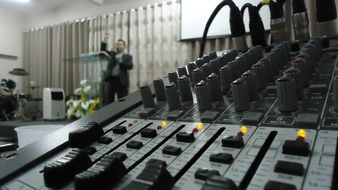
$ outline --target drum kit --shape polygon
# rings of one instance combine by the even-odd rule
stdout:
[[[31,109],[30,109],[33,104],[34,104],[32,96],[18,92],[18,90],[15,94],[14,91],[16,84],[13,80],[9,79],[1,79],[0,84],[0,121],[16,119],[17,120],[32,120]],[[23,69],[19,68],[14,68],[13,70],[9,72],[11,75],[20,76],[27,76],[30,74]],[[32,89],[38,88],[38,86],[34,85],[34,87],[29,87]]]

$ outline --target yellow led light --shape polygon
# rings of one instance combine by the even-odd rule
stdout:
[[[243,125],[240,127],[240,132],[244,134],[242,135],[246,134],[248,130],[247,126]]]
[[[299,129],[301,130],[298,130],[297,135],[299,137],[305,138],[307,136],[307,132],[303,129]]]
[[[266,5],[269,4],[270,0],[262,0],[262,4]]]
[[[198,123],[196,127],[198,130],[202,130],[204,127],[202,123]]]
[[[162,123],[161,123],[163,127],[166,127],[168,125],[166,121],[162,121]]]

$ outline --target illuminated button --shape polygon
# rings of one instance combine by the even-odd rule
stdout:
[[[162,121],[161,123],[162,127],[167,127],[168,123],[166,121]]]
[[[248,130],[247,126],[243,125],[240,127],[240,130],[238,134],[240,136],[242,136],[246,134]]]
[[[203,168],[199,168],[195,173],[195,175],[194,173],[196,179],[206,180],[209,176],[213,176],[214,175],[220,176],[220,175],[219,171],[215,170],[211,170]]]
[[[278,161],[275,167],[274,171],[280,173],[290,174],[292,175],[303,176],[303,175],[305,171],[303,164],[294,162],[284,161]]]
[[[244,144],[242,136],[226,136],[226,137],[222,139],[222,147],[238,148],[242,148]]]
[[[124,134],[128,131],[127,130],[125,126],[118,126],[120,125],[116,126],[113,128],[113,133],[116,134]]]
[[[302,129],[300,129],[299,131],[298,129],[297,136],[298,137],[300,137],[305,139],[307,135],[307,134],[306,130]]]
[[[202,130],[204,127],[202,123],[198,123],[196,127],[198,130]]]
[[[192,142],[196,139],[195,138],[193,133],[184,132],[180,131],[182,132],[178,132],[176,135],[176,137],[177,141],[182,142]]]
[[[141,136],[144,137],[149,138],[153,138],[157,136],[157,132],[156,129],[146,128],[141,131]]]
[[[233,158],[231,154],[227,153],[212,153],[209,158],[210,161],[215,162],[227,164],[231,164],[233,160]]]
[[[282,153],[285,154],[295,155],[302,156],[308,156],[310,152],[310,147],[308,142],[296,140],[287,140],[285,141],[284,141]]]
[[[127,148],[138,149],[140,149],[143,145],[143,143],[139,141],[135,141],[134,140],[130,141],[126,144]]]

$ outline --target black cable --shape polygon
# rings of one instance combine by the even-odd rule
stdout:
[[[208,31],[214,19],[217,15],[220,10],[226,5],[227,5],[231,8],[229,9],[234,9],[236,6],[233,2],[232,0],[224,0],[220,3],[219,3],[212,13],[208,20],[204,29],[203,36],[201,42],[201,46],[200,50],[199,57],[202,57],[203,55],[204,50],[205,46],[205,42],[207,37]]]

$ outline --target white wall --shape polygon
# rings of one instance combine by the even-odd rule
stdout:
[[[5,78],[9,78],[13,80],[17,83],[17,89],[21,90],[23,88],[21,87],[22,81],[22,77],[14,76],[7,73],[14,68],[22,68],[23,62],[22,64],[23,56],[23,39],[24,21],[24,17],[20,15],[15,12],[0,8],[0,27],[1,25],[0,34],[0,54],[12,55],[19,57],[15,60],[5,59],[0,58],[0,79]]]
[[[118,1],[114,3],[108,4],[100,6],[88,1],[86,1],[79,3],[68,5],[64,7],[61,7],[44,14],[35,15],[28,17],[25,27],[29,29],[36,27],[41,27],[55,24],[67,21],[70,21],[82,18],[89,17],[110,13],[114,13],[120,11],[128,10],[142,6],[151,5],[159,2],[163,2],[165,0],[130,0]]]

